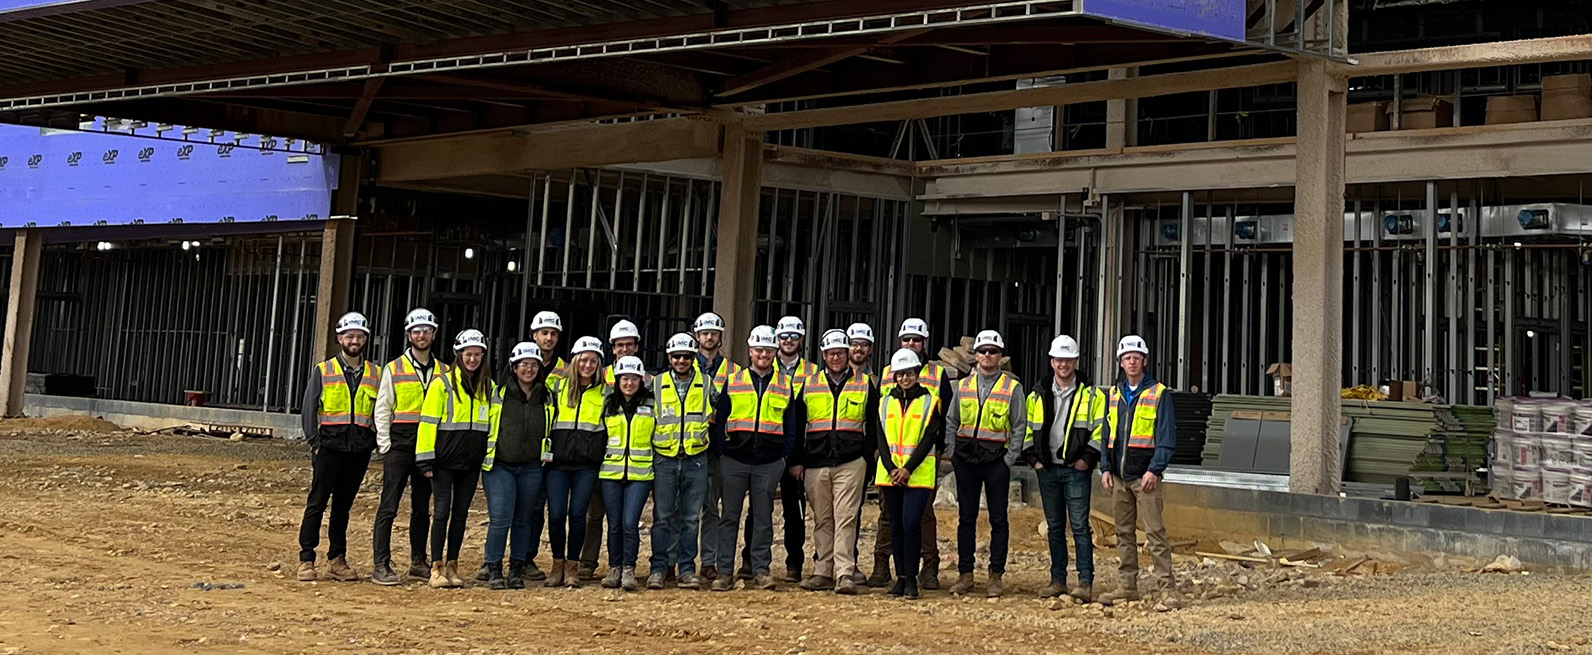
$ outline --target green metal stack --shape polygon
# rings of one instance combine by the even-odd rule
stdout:
[[[1471,489],[1478,489],[1480,480],[1474,480],[1474,470],[1487,464],[1487,444],[1494,426],[1493,411],[1486,407],[1435,405],[1422,403],[1351,400],[1342,400],[1342,415],[1352,420],[1352,436],[1345,481],[1390,484],[1398,478],[1413,477],[1430,491],[1464,491],[1468,480]],[[1204,466],[1213,467],[1218,463],[1227,420],[1232,412],[1268,412],[1286,414],[1291,410],[1289,397],[1218,395],[1213,400],[1202,457]]]

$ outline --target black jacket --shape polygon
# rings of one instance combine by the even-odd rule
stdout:
[[[789,461],[790,466],[804,466],[808,468],[822,468],[838,466],[868,456],[875,450],[877,443],[879,394],[876,386],[870,385],[866,398],[863,417],[864,432],[860,434],[854,432],[823,430],[806,430],[804,438],[798,441]],[[836,393],[850,382],[852,373],[848,369],[847,378],[830,381],[829,393]],[[804,404],[803,421],[806,422],[806,409]]]
[[[920,440],[911,454],[906,464],[907,470],[913,470],[927,458],[931,451],[940,446],[944,438],[945,428],[945,418],[943,412],[936,407]],[[929,393],[925,387],[918,385],[910,391],[905,391],[899,386],[892,388],[889,394],[880,400],[881,403],[898,403],[905,404]],[[898,468],[889,455],[890,447],[887,435],[882,427],[877,432],[876,442],[879,454],[878,460],[887,472],[892,471]],[[871,422],[878,423],[882,420],[877,416]]]
[[[1043,409],[1044,423],[1040,426],[1029,425],[1033,431],[1033,443],[1020,454],[1020,461],[1031,465],[1038,463],[1048,467],[1058,465],[1071,466],[1081,459],[1086,462],[1091,470],[1097,466],[1101,458],[1101,452],[1090,445],[1092,435],[1088,429],[1069,428],[1061,461],[1057,463],[1057,455],[1049,446],[1049,436],[1056,417],[1055,399],[1053,391],[1054,376],[1047,376],[1033,391],[1040,400]],[[1075,379],[1072,400],[1076,403],[1085,390],[1091,388],[1079,374]]]
[[[524,393],[517,379],[511,379],[503,391],[503,400],[494,460],[495,464],[523,465],[540,464],[543,442],[551,428],[548,421],[547,407],[550,399],[547,389],[540,381],[536,382],[529,397]]]

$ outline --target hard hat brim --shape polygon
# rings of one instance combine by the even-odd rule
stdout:
[[[336,334],[340,335],[346,332],[353,331],[361,331],[368,335],[372,333],[368,327],[360,326],[346,326],[336,330]]]

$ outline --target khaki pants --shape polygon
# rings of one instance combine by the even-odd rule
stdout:
[[[866,459],[859,459],[833,467],[806,469],[804,476],[805,489],[815,525],[816,576],[838,578],[849,576],[856,572],[855,552],[851,546],[855,543],[858,527],[858,513],[862,502],[867,469]]]
[[[1152,492],[1143,492],[1142,478],[1126,481],[1118,479],[1112,495],[1120,562],[1119,573],[1119,588],[1137,589],[1140,570],[1137,546],[1136,522],[1143,519],[1148,549],[1153,558],[1155,569],[1153,575],[1158,587],[1173,588],[1172,551],[1168,540],[1163,514],[1165,481],[1156,485]]]

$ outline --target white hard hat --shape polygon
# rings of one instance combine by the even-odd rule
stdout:
[[[822,335],[821,342],[821,351],[826,351],[838,349],[849,349],[849,340],[845,332],[837,329],[832,329],[827,331]]]
[[[348,331],[355,330],[364,331],[368,336],[371,332],[368,325],[368,321],[364,315],[358,312],[348,312],[340,317],[336,325],[336,333],[341,334]]]
[[[872,343],[875,341],[873,332],[870,326],[864,323],[852,323],[846,330],[847,339],[854,340],[861,339]]]
[[[692,328],[693,333],[709,330],[723,332],[725,328],[725,323],[722,317],[710,311],[699,316],[695,321]]]
[[[1051,358],[1072,359],[1080,358],[1080,351],[1078,343],[1071,337],[1066,335],[1062,335],[1055,338],[1052,342],[1049,354]]]
[[[668,340],[666,347],[667,354],[684,353],[693,353],[697,351],[698,345],[696,341],[690,334],[684,333],[677,333]]]
[[[524,360],[531,359],[541,363],[545,363],[540,348],[535,344],[531,342],[522,342],[515,345],[511,352],[509,363],[512,365]]]
[[[746,345],[755,348],[777,348],[777,343],[774,328],[766,325],[761,325],[754,328],[751,332]]]
[[[406,332],[417,327],[430,327],[434,329],[438,327],[437,319],[433,313],[423,308],[416,308],[406,316],[404,328]]]
[[[1119,358],[1128,353],[1139,353],[1147,358],[1150,352],[1143,338],[1136,335],[1129,335],[1122,338],[1119,342],[1116,355]]]
[[[532,332],[542,329],[547,328],[553,329],[562,332],[563,328],[561,319],[557,313],[550,311],[541,311],[536,314],[532,320],[530,328]]]
[[[623,375],[628,375],[645,376],[644,366],[641,360],[634,356],[625,356],[618,359],[613,368],[613,372],[616,378]]]
[[[602,343],[597,337],[586,336],[578,339],[573,346],[571,353],[571,357],[586,352],[596,353],[600,356],[602,353]]]
[[[977,334],[973,348],[975,351],[986,346],[993,346],[1002,350],[1006,348],[1003,338],[998,331],[992,330],[983,330]]]
[[[898,350],[892,355],[890,364],[892,373],[918,369],[922,365],[918,354],[913,350],[904,348]]]
[[[909,318],[902,323],[897,337],[917,336],[926,339],[929,337],[929,330],[927,324],[923,319],[915,318]]]
[[[632,322],[628,320],[620,320],[611,328],[609,336],[609,343],[613,343],[622,338],[636,338],[639,342],[640,336],[639,331],[636,325]]]
[[[805,328],[804,324],[800,318],[793,316],[786,316],[778,320],[775,328],[777,336],[783,336],[789,334],[793,334],[799,337],[805,336]]]
[[[473,329],[466,329],[456,335],[453,349],[456,352],[460,352],[469,347],[479,347],[486,350],[486,341],[484,336],[479,330]]]

